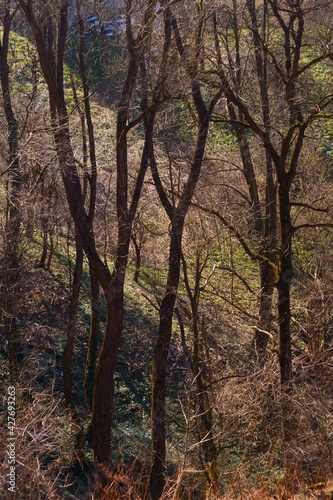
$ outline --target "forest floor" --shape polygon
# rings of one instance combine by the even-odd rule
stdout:
[[[93,482],[93,456],[91,439],[87,431],[85,439],[85,464],[80,471],[73,464],[73,447],[77,428],[71,423],[65,408],[62,389],[62,359],[66,338],[66,325],[73,268],[73,250],[60,237],[49,270],[39,268],[39,257],[42,251],[41,240],[37,237],[26,244],[21,270],[19,313],[18,317],[20,332],[24,341],[25,360],[17,387],[16,428],[17,498],[43,498],[90,499]],[[115,477],[122,483],[134,481],[137,498],[146,498],[150,457],[150,418],[151,372],[153,347],[158,325],[157,311],[152,305],[156,299],[156,291],[150,287],[150,270],[144,267],[138,284],[133,281],[134,267],[132,262],[129,267],[125,293],[125,312],[124,329],[115,379],[116,389],[116,405],[112,433],[112,445]],[[221,494],[221,499],[245,499],[294,498],[300,500],[311,498],[333,499],[333,483],[327,470],[320,470],[314,482],[302,474],[297,478],[295,491],[287,493],[283,485],[283,476],[277,464],[272,469],[256,458],[254,463],[247,457],[248,468],[241,464],[246,454],[241,444],[230,444],[231,450],[226,454],[221,468],[225,494]],[[169,360],[168,411],[167,426],[168,472],[170,488],[166,498],[173,498],[179,466],[184,461],[184,439],[188,417],[186,404],[190,402],[189,385],[189,373],[176,324]],[[75,339],[73,361],[73,382],[74,402],[85,430],[89,427],[89,412],[84,398],[83,385],[90,321],[89,274],[84,268]],[[223,365],[223,353],[227,353],[231,365],[236,364],[251,373],[254,360],[246,357],[236,333],[229,330],[229,341],[215,346],[217,352],[221,350],[222,369],[227,370],[227,365]],[[188,498],[191,490],[192,498],[202,499],[203,473],[190,467],[192,451],[188,451],[186,477],[178,498]],[[1,428],[1,442],[6,443],[6,389],[10,384],[8,377],[4,332],[0,328],[1,342],[1,407],[3,418]],[[2,447],[1,482],[5,486],[7,465],[5,448]],[[101,343],[104,320],[102,299],[101,308]],[[240,385],[232,386],[237,391]],[[231,442],[227,434],[226,442]]]

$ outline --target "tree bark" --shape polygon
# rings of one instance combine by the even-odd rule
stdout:
[[[87,187],[87,180],[89,180],[90,192],[88,215],[88,221],[91,233],[93,233],[93,226],[96,202],[97,186],[97,165],[94,129],[91,115],[90,98],[90,93],[86,70],[84,51],[84,21],[80,12],[80,2],[76,1],[79,24],[79,33],[80,33],[78,58],[84,97],[84,107],[85,113],[81,112],[81,125],[83,141],[83,163],[84,169],[83,198],[86,199]],[[91,316],[88,349],[85,369],[84,386],[86,401],[91,414],[93,409],[93,399],[94,377],[98,352],[98,342],[100,326],[100,316],[99,283],[92,266],[89,264],[90,283],[91,293]],[[90,167],[90,175],[88,175],[87,168],[87,158],[88,160],[86,133],[86,121],[88,134]]]
[[[76,248],[75,265],[73,277],[72,293],[70,303],[70,308],[66,336],[66,343],[64,351],[63,364],[63,380],[65,403],[67,408],[71,410],[73,405],[72,382],[71,374],[72,370],[72,360],[74,340],[77,318],[77,313],[79,298],[81,287],[81,283],[83,264],[83,250],[79,238],[76,238]]]
[[[123,281],[119,277],[111,283],[106,295],[107,303],[107,317],[104,338],[96,368],[93,399],[93,417],[92,421],[93,435],[93,445],[96,465],[101,466],[108,466],[111,458],[111,453],[110,434],[114,410],[114,374],[122,331],[123,317]]]
[[[279,183],[278,192],[280,219],[280,226],[281,232],[280,239],[281,249],[279,255],[279,278],[276,285],[278,293],[278,320],[280,373],[281,381],[281,385],[286,386],[290,383],[292,376],[291,351],[291,342],[290,323],[291,319],[290,300],[290,289],[292,274],[292,237],[293,233],[291,223],[288,182],[284,182],[283,186]]]
[[[43,245],[42,252],[39,264],[39,267],[43,269],[45,268],[46,259],[47,255],[48,239],[48,215],[43,214],[41,224],[42,222],[42,227]]]
[[[297,424],[293,416],[293,409],[291,400],[292,388],[292,360],[291,337],[291,312],[290,291],[292,275],[292,237],[293,233],[291,224],[289,198],[289,189],[284,182],[283,186],[279,185],[278,192],[280,219],[280,227],[281,233],[280,237],[281,249],[279,256],[279,278],[276,285],[278,296],[278,331],[279,353],[280,376],[281,390],[282,430],[284,445],[284,466],[286,473],[286,478],[287,488],[292,485],[294,469],[296,465],[292,458],[292,442]]]
[[[269,87],[267,75],[267,55],[264,51],[263,46],[266,42],[266,32],[268,20],[267,1],[265,0],[263,7],[262,34],[260,37],[256,9],[255,0],[247,0],[247,7],[250,15],[253,38],[255,49],[255,56],[257,76],[260,93],[261,110],[263,122],[266,132],[269,137],[271,128],[270,109],[268,91]],[[255,344],[258,357],[260,364],[263,365],[266,359],[266,350],[269,337],[268,334],[271,330],[272,322],[272,300],[275,282],[275,277],[271,267],[263,262],[260,265],[260,284],[261,290],[260,294],[259,317],[258,327],[255,333]],[[266,164],[266,180],[265,221],[263,229],[264,240],[265,242],[264,248],[259,248],[259,252],[271,261],[276,264],[277,224],[276,193],[276,189],[273,172],[272,158],[270,153],[266,148],[265,152]]]

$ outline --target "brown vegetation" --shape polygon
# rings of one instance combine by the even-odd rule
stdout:
[[[213,0],[91,2],[2,0],[0,4],[0,123],[3,133],[0,139],[0,253],[1,311],[0,317],[2,402],[1,441],[7,443],[10,418],[8,387],[15,387],[15,498],[126,498],[130,499],[233,498],[332,498],[333,412],[332,131],[332,3],[303,0]],[[10,455],[3,445],[2,486],[11,498],[6,481]]]

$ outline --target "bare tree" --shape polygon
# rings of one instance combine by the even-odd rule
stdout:
[[[21,214],[20,209],[21,177],[21,169],[19,157],[19,143],[18,122],[13,109],[11,97],[10,75],[8,63],[9,41],[11,26],[15,12],[10,1],[6,0],[2,5],[2,37],[0,43],[0,71],[3,106],[7,123],[8,145],[9,151],[7,172],[9,176],[7,194],[7,206],[5,234],[5,267],[3,273],[2,314],[4,321],[8,345],[9,368],[11,379],[15,378],[19,362],[22,358],[22,347],[17,324],[17,309],[19,278],[20,238],[20,232]]]
[[[114,373],[122,330],[124,285],[132,223],[137,209],[150,151],[156,109],[164,95],[159,91],[148,109],[129,123],[128,118],[132,95],[136,82],[141,51],[148,47],[144,43],[151,31],[155,14],[156,1],[149,1],[144,11],[142,25],[134,38],[131,21],[132,1],[127,1],[126,29],[129,58],[128,70],[118,108],[117,127],[117,205],[118,239],[115,259],[112,274],[97,253],[94,237],[83,202],[82,191],[71,144],[68,115],[64,98],[63,73],[63,64],[67,27],[68,2],[64,0],[60,5],[60,13],[57,22],[57,44],[55,48],[54,29],[51,5],[46,5],[43,10],[35,12],[31,4],[20,0],[20,5],[34,33],[40,62],[49,91],[51,116],[60,169],[71,214],[84,251],[106,297],[107,315],[104,337],[95,373],[93,408],[93,443],[96,466],[109,463],[111,451],[110,432],[113,411],[114,391]],[[133,192],[129,195],[128,179],[127,138],[128,132],[148,114],[145,138],[140,165],[137,172]],[[164,56],[162,57],[161,76],[163,73]],[[103,477],[105,471],[97,468]]]
[[[258,242],[258,252],[273,262],[276,262],[277,217],[276,210],[276,187],[273,172],[272,158],[269,150],[265,149],[265,193],[261,200],[259,181],[252,158],[251,149],[244,124],[242,111],[236,108],[229,99],[227,103],[230,120],[235,131],[243,166],[243,173],[248,187],[255,230],[255,237]],[[268,20],[267,1],[263,6],[260,24],[258,20],[258,13],[254,1],[250,0],[245,3],[250,16],[250,24],[249,28],[252,34],[254,49],[255,68],[259,90],[262,122],[266,132],[270,137],[271,127],[268,74],[268,59],[265,53],[264,48],[268,40]],[[272,300],[274,288],[274,274],[269,264],[262,260],[259,265],[260,269],[259,319],[255,334],[254,341],[259,361],[262,366],[265,362],[267,345],[272,326]],[[232,33],[235,39],[235,55],[233,60],[227,33],[226,37],[225,48],[233,77],[234,89],[240,97],[243,92],[244,80],[247,76],[245,66],[248,62],[248,58],[242,55],[241,34],[241,27],[239,23],[237,2],[234,0],[230,17],[230,21],[232,25]],[[222,58],[219,43],[216,14],[214,14],[213,21],[218,66],[222,67]]]
[[[175,310],[178,320],[181,332],[182,343],[185,355],[192,373],[193,381],[196,386],[196,399],[198,408],[197,412],[198,430],[198,438],[200,447],[202,451],[202,459],[206,480],[206,498],[212,493],[218,498],[220,487],[219,483],[218,464],[218,458],[219,452],[214,434],[214,426],[211,394],[209,390],[209,386],[212,381],[208,366],[208,351],[205,318],[204,312],[200,314],[200,296],[208,283],[209,279],[206,279],[205,285],[202,281],[202,275],[207,265],[209,257],[209,250],[204,254],[198,248],[194,268],[194,285],[192,289],[189,275],[188,264],[182,251],[181,256],[185,285],[190,305],[191,327],[193,336],[192,349],[188,349],[186,342],[183,319],[178,309]]]
[[[332,104],[332,97],[329,92],[320,96],[316,93],[309,95],[307,103],[302,99],[301,87],[304,76],[309,70],[331,56],[328,47],[322,47],[308,63],[301,61],[307,35],[305,24],[306,16],[311,10],[311,6],[297,0],[289,3],[286,9],[283,2],[272,1],[264,2],[263,7],[268,10],[270,29],[279,30],[281,44],[267,43],[257,30],[255,17],[256,7],[252,1],[247,3],[251,21],[250,25],[255,38],[254,45],[257,54],[260,46],[264,56],[270,60],[275,78],[283,92],[279,97],[284,119],[275,128],[265,120],[259,120],[250,102],[246,102],[238,93],[237,89],[227,76],[223,66],[219,64],[219,73],[225,86],[225,96],[228,103],[236,107],[242,118],[242,123],[256,134],[274,164],[277,181],[278,221],[279,240],[277,246],[277,262],[263,253],[256,254],[250,251],[250,255],[271,267],[275,277],[275,284],[278,294],[278,322],[279,356],[281,386],[285,395],[283,409],[283,425],[285,442],[288,446],[292,439],[292,410],[288,402],[288,395],[292,387],[291,312],[291,302],[290,291],[292,275],[292,242],[295,232],[305,227],[311,227],[311,224],[293,225],[292,208],[301,204],[291,199],[291,188],[296,176],[302,149],[306,140],[306,131],[316,120],[328,118],[324,111]],[[319,222],[317,226],[328,224]]]
[[[189,77],[191,88],[191,96],[196,115],[197,125],[197,131],[196,144],[187,179],[185,183],[177,204],[170,201],[161,181],[155,157],[152,150],[150,161],[154,182],[162,204],[170,220],[170,237],[169,260],[167,281],[159,310],[159,330],[154,353],[153,366],[152,393],[152,463],[150,475],[150,492],[153,500],[160,498],[164,489],[165,481],[164,474],[166,469],[165,458],[166,454],[165,443],[165,421],[166,407],[165,402],[166,380],[166,370],[172,331],[172,321],[175,302],[179,283],[181,260],[181,244],[184,224],[199,177],[203,160],[210,121],[214,109],[222,94],[222,89],[219,89],[211,99],[208,105],[205,104],[200,83],[200,64],[205,21],[206,16],[203,2],[197,2],[197,24],[195,34],[195,42],[192,53],[188,54],[184,47],[180,30],[176,19],[169,8],[166,9],[167,21],[172,27],[178,52]]]

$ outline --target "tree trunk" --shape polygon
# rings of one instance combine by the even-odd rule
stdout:
[[[196,399],[198,403],[198,414],[194,415],[198,422],[199,444],[203,452],[203,466],[205,471],[206,483],[206,498],[210,498],[212,491],[216,497],[219,493],[219,480],[217,463],[218,453],[215,443],[213,428],[213,417],[207,383],[207,375],[206,364],[209,354],[206,337],[204,316],[202,319],[201,330],[199,324],[199,306],[201,289],[200,284],[203,268],[200,264],[200,259],[197,255],[196,263],[195,282],[193,292],[189,282],[186,261],[182,252],[181,257],[183,265],[184,280],[188,296],[190,301],[192,322],[193,342],[192,356],[186,346],[185,334],[179,311],[176,312],[180,325],[183,348],[193,375],[193,381],[197,385]],[[204,345],[206,349],[206,358],[205,360]]]
[[[124,279],[119,277],[110,282],[109,290],[105,290],[107,302],[107,317],[104,338],[96,368],[93,399],[93,416],[92,420],[93,438],[93,444],[95,460],[97,466],[108,466],[111,458],[111,450],[110,433],[114,410],[114,374],[122,331],[123,319],[123,295]],[[102,478],[105,472],[100,470]]]
[[[74,462],[79,464],[81,466],[84,460],[84,436],[83,427],[73,401],[72,382],[72,366],[73,350],[77,317],[78,305],[81,287],[83,263],[83,251],[82,246],[77,234],[76,235],[76,255],[71,299],[69,317],[66,335],[66,343],[64,351],[63,366],[63,386],[64,390],[65,404],[74,423],[79,428],[76,437],[74,451]]]
[[[206,498],[209,498],[212,490],[216,496],[219,491],[219,480],[217,464],[218,452],[214,441],[213,424],[213,419],[207,386],[207,377],[205,364],[203,344],[204,326],[204,321],[202,327],[202,332],[200,333],[199,329],[197,311],[192,309],[192,323],[194,336],[193,355],[193,375],[196,381],[197,389],[197,399],[199,403],[199,435],[203,452],[203,456],[206,479]]]
[[[266,360],[267,346],[269,338],[269,334],[271,331],[273,318],[272,309],[272,301],[275,284],[275,278],[271,266],[261,261],[260,266],[260,286],[259,309],[259,319],[254,338],[256,352],[260,366],[264,365]]]
[[[54,252],[54,243],[53,234],[53,230],[50,230],[49,234],[50,242],[50,246],[49,255],[47,261],[46,269],[50,272],[52,260]]]
[[[48,239],[48,216],[42,216],[43,245],[42,252],[39,264],[39,267],[43,269],[45,268],[46,259],[47,255]]]
[[[274,180],[271,155],[268,150],[265,151],[266,163],[266,188],[265,205],[260,203],[256,175],[252,163],[250,149],[244,127],[234,125],[241,154],[245,177],[248,185],[251,202],[255,228],[257,233],[259,253],[276,263],[276,257],[274,253],[276,249],[276,190]],[[256,70],[259,88],[262,117],[266,132],[270,135],[270,109],[268,91],[267,66],[267,56],[263,51],[262,40],[266,41],[267,5],[264,6],[261,35],[259,31],[255,0],[246,0],[247,8],[250,16],[253,40],[255,49],[255,56]],[[261,261],[260,270],[259,319],[254,337],[254,342],[258,360],[261,366],[265,365],[267,346],[272,324],[272,302],[275,280],[274,274],[270,266]],[[240,45],[238,40],[237,45],[238,85],[241,92],[242,78],[240,64],[241,58],[239,53]],[[239,37],[237,25],[236,2],[234,2],[235,34],[237,41]],[[237,117],[232,105],[228,104],[232,111],[231,117],[234,121]],[[238,118],[240,122],[244,121],[241,111]]]
[[[285,179],[278,187],[278,192],[280,219],[280,239],[281,249],[279,255],[279,278],[276,285],[278,293],[278,325],[279,355],[280,375],[281,391],[282,429],[285,453],[284,454],[284,465],[286,473],[286,479],[287,483],[291,482],[295,464],[292,459],[292,442],[296,427],[296,423],[293,417],[293,409],[291,400],[292,386],[292,361],[291,338],[291,314],[290,291],[292,272],[292,237],[293,233],[292,229],[290,213],[289,192],[289,182]]]
[[[140,247],[134,235],[132,233],[131,238],[135,249],[136,257],[136,263],[134,276],[134,280],[137,284],[139,277],[141,265],[141,252]]]
[[[93,234],[93,223],[95,211],[97,186],[97,166],[95,142],[94,128],[91,113],[89,84],[86,73],[86,67],[84,49],[84,43],[85,39],[84,30],[84,21],[80,12],[80,2],[76,1],[76,5],[79,22],[80,37],[79,42],[79,64],[84,96],[84,104],[85,114],[77,102],[81,120],[82,142],[84,177],[83,184],[83,199],[86,200],[87,186],[87,181],[89,178],[90,193],[88,219],[90,230]],[[89,340],[85,371],[84,386],[86,401],[92,415],[94,378],[98,349],[98,342],[100,323],[100,319],[99,282],[94,272],[93,267],[89,264],[90,283],[91,291],[91,316]],[[89,176],[87,169],[88,152],[86,134],[86,121],[87,127],[89,146],[89,154],[91,170]],[[74,90],[74,81],[72,84]]]
[[[152,426],[152,464],[150,474],[150,492],[152,500],[156,500],[161,497],[165,484],[164,474],[166,469],[165,458],[166,451],[165,444],[165,417],[166,413],[165,402],[166,378],[167,362],[170,345],[172,330],[172,319],[179,281],[180,271],[180,249],[184,219],[177,224],[173,223],[171,229],[171,237],[169,255],[169,264],[167,282],[160,308],[159,314],[160,320],[157,341],[154,352],[152,376],[152,406],[151,410]]]
[[[66,343],[64,351],[63,368],[63,378],[65,402],[66,405],[70,410],[72,406],[72,381],[71,377],[72,365],[72,359],[74,340],[77,318],[77,313],[79,298],[81,287],[81,283],[83,264],[83,250],[79,238],[76,238],[76,250],[75,265],[73,279],[72,292],[70,304],[69,318],[67,327],[66,338]]]
[[[161,497],[165,484],[164,474],[166,469],[165,456],[166,449],[165,444],[165,419],[166,411],[165,400],[167,363],[172,332],[172,317],[179,283],[181,252],[181,243],[184,223],[200,174],[205,148],[211,114],[218,99],[218,95],[212,100],[208,112],[205,108],[198,85],[194,83],[192,89],[199,117],[199,123],[195,150],[188,178],[178,205],[173,211],[160,182],[153,156],[151,162],[154,180],[160,198],[171,220],[171,236],[169,254],[169,261],[167,282],[160,308],[159,330],[153,358],[152,385],[152,407],[151,411],[152,425],[152,462],[150,474],[150,491],[152,500],[156,500]]]
[[[32,206],[28,206],[27,209],[27,216],[26,229],[25,231],[26,237],[30,239],[31,240],[33,239],[34,227],[35,223],[34,218],[34,209]]]
[[[8,344],[8,354],[10,378],[14,383],[19,363],[23,357],[22,347],[17,324],[17,310],[19,279],[20,231],[21,218],[20,207],[20,195],[22,183],[18,153],[18,124],[12,107],[10,91],[8,59],[9,37],[11,22],[11,15],[7,4],[3,14],[3,32],[0,44],[0,74],[4,112],[6,117],[7,124],[9,155],[9,174],[7,200],[7,208],[5,232],[5,268],[3,274],[3,314],[5,330]]]
[[[84,384],[84,388],[87,405],[91,413],[93,408],[93,399],[94,379],[98,350],[98,344],[100,321],[99,287],[99,283],[91,266],[89,265],[91,290],[91,316],[89,340],[85,371]]]
[[[278,322],[280,359],[280,369],[281,383],[284,387],[290,383],[292,376],[291,351],[291,337],[290,324],[291,320],[290,299],[290,289],[292,274],[292,239],[293,233],[291,219],[289,193],[289,181],[286,175],[282,181],[283,182],[279,182],[278,189],[279,210],[280,218],[280,244],[281,246],[279,254],[279,278],[276,286],[278,293]]]

